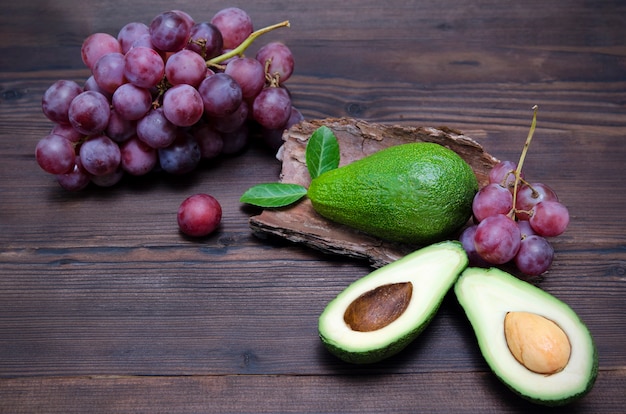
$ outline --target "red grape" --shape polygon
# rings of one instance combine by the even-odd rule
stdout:
[[[124,59],[124,54],[115,52],[104,55],[97,61],[92,71],[95,80],[100,88],[110,94],[113,94],[117,88],[126,83],[126,79],[124,75],[125,60]]]
[[[198,91],[192,86],[185,84],[181,84],[172,87],[165,92],[163,99],[163,112],[166,118],[173,124],[180,127],[185,127],[190,126],[199,121],[203,114],[203,101]]]
[[[122,169],[132,175],[136,175],[137,176],[146,174],[152,170],[157,163],[157,150],[149,146],[142,141],[135,137],[123,143],[120,148],[121,156],[121,165]]]
[[[516,222],[507,216],[502,214],[499,214],[485,218],[482,222],[478,224],[474,237],[475,246],[476,250],[484,260],[494,264],[503,264],[513,259],[519,249],[521,238],[521,234]]]
[[[558,201],[558,198],[556,194],[551,188],[544,184],[540,183],[534,183],[530,185],[524,183],[518,190],[516,200],[516,214],[518,219],[523,220],[528,220],[529,216],[528,212],[540,201]]]
[[[255,121],[259,123],[263,128],[272,129],[284,128],[291,114],[291,100],[289,95],[285,89],[281,87],[269,87],[262,90],[255,99],[252,106],[252,114]]]
[[[125,119],[132,120],[138,120],[145,116],[151,108],[152,98],[148,89],[142,88],[132,84],[128,83],[123,85],[122,85],[113,93],[112,100],[112,105],[119,115]]]
[[[99,135],[90,138],[81,145],[79,152],[80,157],[83,168],[91,174],[96,176],[113,174],[118,169],[121,159],[121,153],[118,145],[105,135]]]
[[[167,147],[158,149],[159,162],[162,169],[171,174],[184,174],[193,171],[201,159],[201,154],[199,146],[193,136],[181,130],[173,143]]]
[[[244,99],[254,98],[262,89],[265,84],[265,73],[263,65],[257,60],[253,58],[244,57],[230,60],[226,66],[225,73],[236,79],[242,90],[242,95]]]
[[[65,124],[69,123],[68,111],[72,101],[78,95],[84,91],[76,82],[68,80],[58,80],[49,87],[45,92],[42,98],[42,109],[45,116],[52,121],[56,123]]]
[[[498,214],[508,214],[511,210],[513,206],[513,197],[511,193],[507,188],[503,187],[499,184],[491,183],[479,190],[474,197],[472,207],[474,218],[479,222],[488,217]]]
[[[294,58],[292,52],[285,44],[278,42],[272,42],[262,47],[256,54],[256,59],[265,67],[266,62],[269,62],[267,73],[273,78],[277,78],[280,85],[290,78],[294,70]]]
[[[72,170],[75,164],[75,151],[71,142],[62,136],[54,134],[50,134],[39,141],[35,150],[36,161],[43,170],[51,174],[61,174],[66,173]]]
[[[242,90],[238,83],[230,76],[224,73],[217,73],[204,79],[198,89],[204,103],[204,110],[206,114],[211,117],[222,117],[232,113],[240,106],[242,99]]]
[[[91,91],[87,91],[81,93],[73,99],[68,111],[69,121],[76,130],[85,135],[92,135],[100,133],[106,129],[110,116],[110,106],[109,102],[105,96],[98,92]]]
[[[122,53],[121,45],[115,37],[107,33],[94,33],[87,37],[83,42],[81,49],[81,55],[83,62],[89,69],[93,69],[94,66],[101,57],[109,53]]]
[[[189,197],[182,202],[177,213],[177,220],[180,231],[189,236],[200,237],[208,235],[215,231],[221,222],[222,210],[220,203],[213,196],[206,194],[196,194]]]
[[[157,51],[148,47],[133,47],[125,54],[125,69],[124,74],[128,81],[139,87],[146,88],[151,88],[157,85],[162,79],[164,75],[164,70],[165,66],[162,58]]]
[[[519,250],[514,260],[518,269],[525,274],[531,276],[536,276],[542,274],[551,266],[554,255],[554,250],[548,241],[543,237],[536,235],[531,235],[521,240]]]
[[[569,214],[568,210],[564,205],[557,201],[541,201],[533,207],[529,221],[534,231],[538,234],[545,237],[554,237],[563,233],[566,229],[569,223]]]
[[[202,22],[194,25],[190,31],[190,41],[186,48],[199,54],[202,58],[207,60],[216,57],[222,52],[223,46],[223,38],[221,33],[215,25],[207,22]]]
[[[143,23],[139,22],[131,22],[123,26],[120,30],[117,35],[117,39],[120,44],[121,52],[125,54],[133,46],[135,42],[143,36],[149,36],[149,29],[147,25]]]
[[[187,49],[183,49],[175,53],[169,57],[165,65],[165,74],[170,84],[174,85],[183,84],[188,84],[196,88],[206,76],[206,62],[200,55],[193,51]]]
[[[230,7],[221,10],[216,13],[211,20],[211,24],[217,27],[221,33],[223,38],[223,49],[233,49],[240,45],[253,31],[253,24],[251,18],[244,10],[234,7]]]
[[[191,22],[186,17],[175,11],[167,11],[159,14],[153,19],[149,27],[150,34],[152,42],[157,49],[166,52],[175,52],[180,50],[185,47],[190,36]]]
[[[515,180],[515,171],[517,168],[517,163],[510,161],[501,161],[494,166],[491,170],[489,174],[489,182],[492,183],[500,184],[505,187],[512,191],[514,186]],[[524,178],[524,174],[520,172],[520,178]]]

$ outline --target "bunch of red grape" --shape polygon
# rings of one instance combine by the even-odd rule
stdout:
[[[58,80],[46,90],[42,99],[43,114],[55,124],[49,134],[37,143],[36,160],[43,170],[56,176],[60,185],[70,191],[83,190],[90,182],[100,186],[110,186],[118,182],[124,174],[143,175],[158,169],[172,174],[182,174],[194,170],[202,159],[211,159],[223,154],[236,154],[247,145],[252,127],[268,142],[274,145],[285,129],[302,120],[302,114],[292,105],[290,93],[283,85],[293,73],[294,59],[290,49],[281,42],[271,42],[260,48],[254,57],[247,57],[243,53],[257,37],[272,30],[290,25],[287,21],[255,31],[250,16],[242,9],[233,7],[219,10],[210,21],[195,22],[189,14],[179,10],[160,12],[149,25],[133,21],[124,26],[115,37],[106,33],[94,33],[84,40],[81,50],[82,60],[92,73],[82,86],[72,80]]]
[[[544,273],[551,266],[554,256],[554,250],[546,238],[558,236],[564,232],[569,223],[568,209],[559,201],[555,192],[545,184],[525,182],[522,172],[517,170],[517,163],[509,161],[502,161],[495,165],[489,175],[489,184],[482,188],[475,196],[472,207],[475,224],[466,228],[459,237],[470,259],[472,265],[480,266],[501,265],[511,262],[524,274],[534,276]]]

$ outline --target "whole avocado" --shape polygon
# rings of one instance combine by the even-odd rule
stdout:
[[[455,152],[438,144],[421,142],[392,146],[344,166],[325,172],[311,181],[307,194],[315,210],[323,217],[389,241],[413,244],[426,244],[444,238],[460,229],[470,218],[473,198],[478,189],[478,183],[472,168]]]

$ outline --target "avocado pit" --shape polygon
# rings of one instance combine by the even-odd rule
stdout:
[[[553,321],[535,313],[525,312],[507,312],[504,321],[504,331],[508,347],[515,359],[528,369],[539,374],[551,375],[562,371],[569,362],[571,351],[571,345],[567,334]]]
[[[412,295],[413,286],[411,282],[402,282],[383,285],[362,294],[347,307],[344,316],[344,321],[352,330],[362,332],[369,332],[381,329],[393,322],[403,314],[407,308]]]

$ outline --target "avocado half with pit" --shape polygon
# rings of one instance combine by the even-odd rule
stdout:
[[[417,337],[429,323],[438,309],[444,297],[468,263],[468,258],[460,243],[453,241],[446,241],[420,249],[374,271],[351,284],[326,306],[319,319],[319,335],[323,343],[330,352],[346,362],[360,364],[377,362],[398,353]]]
[[[535,403],[550,406],[563,405],[574,401],[590,391],[597,377],[598,359],[595,344],[587,327],[569,306],[554,296],[535,286],[498,269],[467,268],[461,275],[455,285],[454,291],[470,322],[476,335],[481,353],[496,376],[515,393]]]

